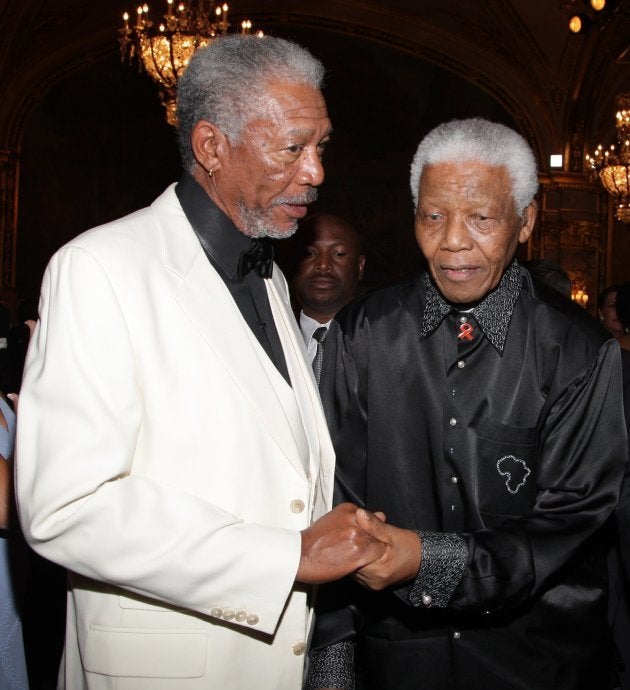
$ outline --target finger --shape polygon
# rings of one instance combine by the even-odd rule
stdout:
[[[366,546],[361,555],[360,560],[356,562],[355,572],[359,572],[365,568],[370,568],[373,564],[382,560],[386,555],[387,545],[380,541],[372,540],[370,544]]]
[[[387,584],[384,580],[376,576],[372,573],[368,573],[364,568],[352,574],[352,578],[358,583],[365,588],[374,591],[379,591],[385,588]]]
[[[377,518],[383,522],[386,522],[386,515],[384,512],[380,511],[375,511],[374,514]]]

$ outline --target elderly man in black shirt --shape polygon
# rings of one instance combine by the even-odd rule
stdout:
[[[352,582],[329,586],[312,652],[310,687],[360,687],[372,690],[544,690],[609,689],[616,686],[614,656],[606,619],[605,524],[616,503],[627,454],[622,401],[619,345],[584,310],[552,291],[542,293],[514,258],[517,246],[530,238],[536,215],[537,169],[531,149],[519,134],[504,126],[475,118],[441,125],[426,136],[416,152],[411,174],[416,236],[428,264],[428,272],[367,296],[344,311],[330,333],[322,392],[337,454],[338,500],[351,500],[386,515],[387,525],[372,513],[359,511],[358,522],[390,544],[384,556],[354,576],[374,594]]]

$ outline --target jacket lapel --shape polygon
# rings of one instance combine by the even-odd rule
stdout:
[[[279,394],[279,387],[288,385],[273,365],[267,367],[268,357],[247,325],[221,278],[210,264],[182,210],[172,185],[153,205],[160,222],[164,244],[164,259],[166,267],[182,279],[175,297],[185,315],[221,363],[244,398],[248,400],[262,425],[266,428],[293,467],[304,477],[305,471],[291,426]]]
[[[266,282],[272,310],[289,369],[295,395],[300,411],[310,450],[310,461],[309,472],[312,477],[319,477],[320,489],[328,505],[332,494],[332,486],[334,470],[334,452],[327,427],[319,393],[300,330],[290,305],[283,275],[275,266],[272,280]]]

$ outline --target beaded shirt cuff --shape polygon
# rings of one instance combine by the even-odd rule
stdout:
[[[443,608],[447,607],[453,593],[460,581],[468,561],[468,549],[465,540],[458,534],[417,531],[422,541],[422,557],[420,569],[408,595],[409,602],[413,607],[434,608]]]
[[[355,686],[354,679],[354,645],[352,641],[346,640],[318,649],[311,651],[309,672],[305,690],[315,690],[319,688],[340,688],[344,690],[354,690]]]

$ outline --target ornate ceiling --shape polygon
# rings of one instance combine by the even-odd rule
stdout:
[[[456,0],[389,0],[385,3],[356,0],[317,1],[299,0],[238,0],[232,5],[235,12],[252,17],[255,24],[285,35],[294,25],[325,35],[331,32],[347,34],[400,50],[443,67],[471,81],[500,101],[526,133],[533,135],[541,153],[566,147],[569,133],[576,127],[584,127],[587,140],[597,138],[611,128],[615,94],[630,88],[630,1],[610,0],[598,24],[583,35],[571,35],[566,27],[570,11],[584,11],[588,3],[578,0],[486,0],[479,2]],[[115,41],[122,11],[134,8],[123,0],[23,0],[4,4],[0,12],[0,81],[3,85],[3,104],[0,113],[0,146],[13,149],[19,140],[23,123],[32,107],[55,82],[118,49]]]
[[[550,153],[564,153],[566,176],[583,176],[583,155],[597,143],[613,139],[616,95],[630,90],[630,0],[611,0],[584,34],[571,35],[566,25],[571,12],[591,12],[585,0],[324,0],[232,0],[233,18],[247,16],[267,33],[296,39],[322,58],[331,76],[327,97],[335,125],[345,128],[346,136],[336,140],[328,186],[332,200],[371,233],[383,266],[411,255],[406,174],[410,152],[425,129],[444,118],[479,114],[515,124],[534,146],[544,175]],[[150,118],[160,119],[162,113],[138,116],[133,130],[127,90],[146,100],[153,84],[119,84],[135,69],[119,64],[117,37],[123,11],[135,9],[132,0],[23,0],[0,4],[0,83],[3,87],[0,114],[0,231],[3,284],[15,284],[16,246],[19,272],[34,274],[20,280],[33,285],[48,255],[72,234],[146,201],[126,196],[137,180],[123,178],[119,168],[105,166],[105,154],[121,159],[120,143],[130,139],[138,149],[134,159],[125,145],[125,174],[155,156],[155,144],[144,140]],[[76,205],[61,198],[62,179],[78,180],[76,170],[99,171],[89,190],[76,181],[74,195],[82,195],[82,216],[70,217]],[[98,101],[103,92],[103,122],[94,122],[87,106],[72,94],[85,90],[84,101]],[[93,160],[72,158],[88,139],[94,149]],[[120,100],[120,122],[109,132],[112,100]],[[593,207],[580,219],[597,224],[600,211]],[[605,279],[604,260],[599,260],[595,283]],[[612,253],[612,242],[602,241],[595,251]],[[156,13],[166,7],[163,0],[149,2]],[[563,198],[554,217],[560,221],[567,200]],[[401,228],[401,239],[388,234],[391,225]],[[118,151],[108,152],[108,137],[117,141]],[[161,109],[156,97],[146,108]],[[153,138],[169,138],[160,131]],[[164,179],[172,179],[172,166]],[[16,204],[21,183],[19,212]]]

